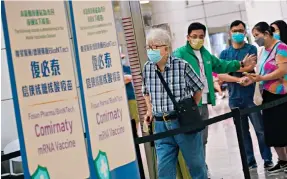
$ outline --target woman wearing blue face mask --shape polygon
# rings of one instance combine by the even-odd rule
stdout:
[[[270,25],[275,29],[275,33],[274,31],[273,36],[276,40],[279,40],[284,43],[287,44],[287,26],[286,22],[282,20],[279,20],[274,22]]]

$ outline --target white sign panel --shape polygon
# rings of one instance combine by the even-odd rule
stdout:
[[[89,170],[84,137],[77,94],[77,90],[73,68],[71,49],[69,41],[64,3],[63,1],[17,1],[1,1],[2,17],[7,53],[15,111],[24,170],[25,178],[40,179],[83,179],[89,177]]]
[[[75,37],[75,43],[77,63],[78,70],[84,109],[83,113],[84,115],[87,131],[89,159],[91,173],[101,178],[131,178],[135,179],[139,177],[136,158],[129,113],[121,62],[114,19],[113,14],[113,10],[111,1],[88,1],[84,2],[81,1],[70,2],[70,9],[72,21],[73,36]]]

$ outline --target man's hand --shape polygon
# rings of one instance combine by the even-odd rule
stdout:
[[[144,118],[145,122],[149,125],[153,120],[152,112],[148,110]]]
[[[244,61],[242,61],[245,67],[250,66],[255,66],[256,64],[257,56],[253,54],[251,55],[247,54],[243,60]]]
[[[254,83],[254,81],[248,77],[243,77],[239,79],[241,80],[240,81],[239,84],[243,86],[248,86],[253,83]]]
[[[131,82],[132,80],[132,75],[124,75],[124,80],[125,84],[127,84]]]

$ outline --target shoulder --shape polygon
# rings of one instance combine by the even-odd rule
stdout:
[[[179,53],[185,52],[186,51],[186,47],[184,46],[182,46],[174,50],[173,54],[175,54],[175,55]]]
[[[287,51],[287,45],[286,44],[282,42],[283,43],[279,43],[277,47],[278,50],[283,50]]]
[[[251,44],[246,43],[246,47],[249,49],[258,51],[257,50],[257,47]]]
[[[283,57],[287,57],[287,45],[283,43],[280,43],[277,47],[277,54],[283,56]]]
[[[223,59],[226,58],[226,54],[227,54],[229,50],[230,52],[230,47],[226,48],[228,49],[225,49],[221,52],[219,57],[221,58],[219,59]]]
[[[184,65],[188,64],[188,62],[181,58],[180,58],[173,56],[172,57],[172,62],[175,66],[175,64]]]
[[[152,64],[149,60],[144,64],[143,71],[144,73],[148,68],[149,70]]]

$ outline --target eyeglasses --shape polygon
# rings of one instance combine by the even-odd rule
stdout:
[[[188,37],[190,37],[192,39],[204,39],[205,38],[204,35],[196,36],[198,35],[191,35],[193,36],[188,35]]]
[[[232,33],[244,33],[246,31],[243,29],[240,29],[236,30],[232,30]]]
[[[150,50],[160,49],[161,47],[165,47],[168,45],[155,45],[149,46],[150,45],[146,46],[146,47],[147,50],[152,49]]]

